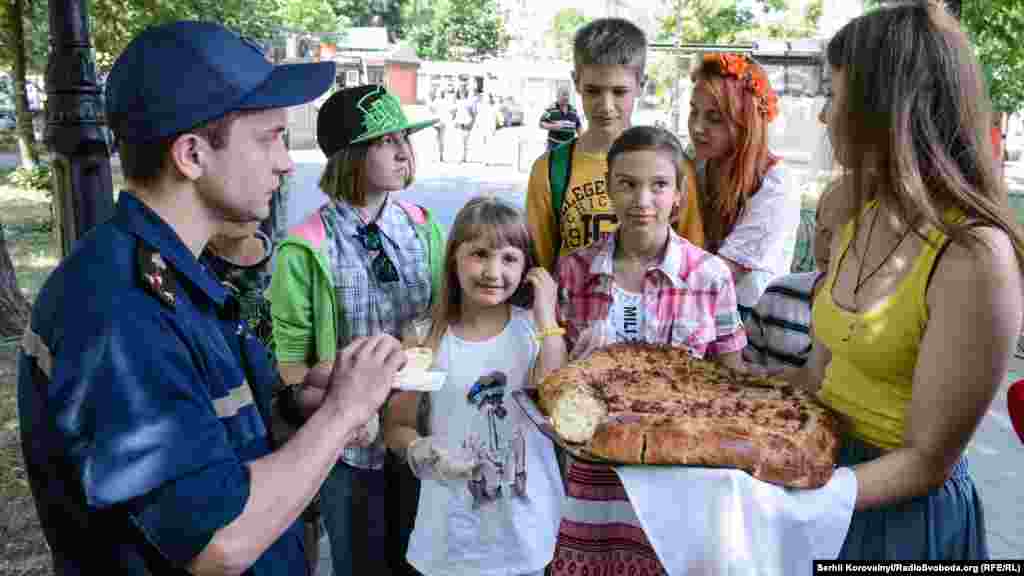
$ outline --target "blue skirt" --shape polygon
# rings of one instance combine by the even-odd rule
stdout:
[[[969,473],[966,457],[962,457],[955,465],[950,478],[941,486],[922,496],[890,506],[854,512],[848,534],[838,559],[843,560],[883,561],[890,560],[985,560],[989,558],[982,504]],[[840,451],[839,466],[850,466],[879,457],[884,451],[857,440],[847,437]]]

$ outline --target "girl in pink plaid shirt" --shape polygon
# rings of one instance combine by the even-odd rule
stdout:
[[[689,243],[671,230],[670,217],[683,204],[685,191],[680,190],[683,150],[676,137],[664,129],[642,125],[625,131],[613,144],[608,154],[608,188],[620,225],[617,231],[558,261],[560,322],[566,327],[571,359],[582,358],[598,347],[615,342],[632,341],[671,344],[697,357],[713,356],[729,367],[742,368],[741,351],[746,344],[730,270],[721,259]],[[666,573],[645,535],[613,468],[570,459],[567,475],[566,499],[551,574],[615,574],[658,575]]]

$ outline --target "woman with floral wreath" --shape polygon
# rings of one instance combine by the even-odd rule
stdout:
[[[799,198],[787,192],[781,160],[768,147],[769,124],[778,116],[778,99],[763,68],[745,55],[732,53],[706,54],[691,76],[695,84],[691,99],[688,127],[696,161],[697,199],[688,206],[688,210],[699,209],[703,230],[703,248],[724,259],[732,272],[741,313],[745,320],[770,280],[789,271],[799,222]]]

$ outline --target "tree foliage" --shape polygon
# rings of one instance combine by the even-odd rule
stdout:
[[[330,0],[290,0],[285,2],[279,2],[277,14],[281,24],[287,29],[313,33],[328,33],[333,34],[347,26],[348,19],[338,13],[336,8]]]
[[[1024,5],[1019,2],[996,2],[989,0],[964,0],[962,4],[962,23],[972,40],[977,56],[985,69],[994,106],[999,111],[1012,112],[1024,109],[1024,45],[1021,41],[1021,32],[1024,28]]]
[[[740,6],[735,0],[673,0],[671,13],[661,20],[659,41],[673,41],[677,39],[681,42],[690,43],[732,43],[738,41],[745,31],[753,27],[756,15],[749,5]]]
[[[751,3],[743,3],[732,0],[670,0],[671,9],[669,15],[662,20],[658,36],[659,41],[673,41],[677,39],[685,43],[736,43],[771,38],[802,38],[814,36],[823,10],[823,0],[812,0],[808,3],[785,0],[761,0]]]
[[[27,16],[31,16],[37,7],[25,0],[2,0],[1,5],[0,37],[3,41],[3,57],[12,72],[10,78],[5,78],[3,84],[4,88],[9,87],[9,93],[4,95],[9,98],[15,112],[16,122],[16,136],[21,167],[30,170],[35,169],[39,160],[32,116],[27,96],[27,77],[30,71],[33,41],[33,26]]]
[[[351,26],[383,26],[388,29],[390,40],[395,41],[404,36],[405,14],[409,13],[411,8],[409,0],[331,0],[338,15],[346,19]],[[425,3],[429,0],[417,0]]]
[[[561,60],[572,61],[573,55],[573,42],[576,31],[581,27],[592,20],[575,8],[570,7],[557,11],[546,34],[548,44],[555,50]]]
[[[48,33],[48,4],[39,0],[23,3],[22,14],[28,70],[32,72],[42,72],[45,68],[49,44]],[[1,26],[0,31],[0,67],[4,70],[10,70],[13,66],[15,40],[8,26]],[[11,0],[0,0],[0,18],[4,22],[9,22],[9,13],[15,9],[15,3]]]
[[[420,21],[410,26],[408,37],[416,47],[418,57],[434,60],[458,60],[477,61],[500,55],[507,47],[509,40],[502,17],[498,15],[496,0],[437,0],[425,9]]]
[[[97,66],[102,71],[108,70],[116,57],[133,37],[148,27],[181,19],[215,21],[240,34],[259,40],[269,40],[282,25],[282,7],[289,4],[305,2],[307,0],[94,0],[89,3],[91,33],[96,55]]]
[[[1024,108],[1024,45],[1020,41],[1020,31],[1024,29],[1024,4],[1018,1],[996,0],[962,0],[960,4],[962,26],[970,38],[976,54],[984,69],[994,107],[997,111],[1014,112]],[[883,0],[865,0],[866,9],[875,9],[888,3]]]

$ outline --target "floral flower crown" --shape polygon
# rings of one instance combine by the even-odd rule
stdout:
[[[744,88],[753,95],[758,112],[769,124],[778,116],[778,97],[771,88],[767,77],[763,69],[751,61],[744,55],[732,53],[716,53],[703,56],[703,63],[717,65],[719,75],[725,77],[733,77],[743,82]]]

